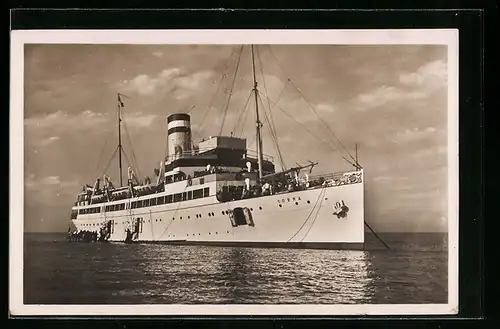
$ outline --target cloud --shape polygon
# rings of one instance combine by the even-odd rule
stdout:
[[[445,61],[441,60],[437,60],[425,64],[414,72],[406,72],[399,75],[398,82],[399,86],[383,85],[369,92],[357,95],[357,100],[360,104],[359,109],[362,110],[379,107],[390,102],[417,101],[428,99],[432,93],[446,86],[447,82],[447,66]]]
[[[129,114],[128,116],[124,117],[124,121],[127,126],[127,127],[138,128],[144,128],[148,127],[152,125],[157,121],[158,117],[157,115],[151,114],[143,114],[141,112],[137,113]]]
[[[431,91],[436,90],[446,85],[447,81],[447,64],[442,60],[437,60],[426,64],[420,67],[416,72],[406,73],[402,73],[399,77],[400,83],[406,86],[414,87],[416,86],[421,87],[426,90]]]
[[[55,132],[62,134],[68,132],[86,132],[90,129],[101,132],[103,128],[109,128],[114,127],[116,120],[116,113],[96,113],[88,110],[77,114],[71,114],[66,112],[60,111],[49,114],[32,117],[25,119],[25,126],[29,133],[33,133],[37,134],[36,138],[30,138],[30,142],[37,146],[46,146],[60,140],[60,136],[40,137],[48,132],[52,134]],[[151,126],[159,116],[152,114],[142,114],[142,112],[131,113],[123,114],[123,119],[128,127],[133,128],[143,128]]]
[[[406,142],[420,140],[427,138],[428,138],[434,134],[438,130],[434,127],[428,127],[424,129],[415,128],[411,129],[405,129],[404,131],[397,133],[396,137],[396,141],[399,142]]]
[[[331,113],[335,112],[335,107],[329,104],[319,104],[314,108],[319,112],[323,112],[327,114],[331,114]]]
[[[36,177],[36,175],[31,173],[26,175],[24,184],[27,189],[32,190],[36,190],[45,189],[53,187],[58,187],[62,188],[69,187],[74,187],[78,185],[78,181],[76,179],[72,180],[61,180],[60,176],[52,176]]]
[[[60,183],[61,182],[59,176],[48,176],[41,179],[41,183],[45,185],[55,185]]]
[[[153,55],[159,58],[162,58],[164,54],[162,53],[164,52],[156,51],[152,53]]]
[[[409,91],[395,87],[391,86],[382,86],[368,93],[359,94],[357,98],[362,105],[365,105],[360,109],[373,108],[378,107],[392,101],[418,100],[419,99],[427,98],[428,96],[425,92],[421,91]]]
[[[40,143],[39,141],[38,146],[46,146],[52,144],[61,138],[58,136],[53,136],[40,140]]]
[[[63,111],[59,111],[45,115],[36,116],[25,119],[24,123],[27,128],[55,128],[58,130],[74,129],[79,130],[86,130],[91,126],[95,126],[107,121],[105,115],[87,110],[76,114],[70,114]]]
[[[190,75],[181,75],[181,70],[177,68],[170,69],[166,69],[154,76],[150,76],[142,73],[131,80],[122,80],[119,85],[120,89],[122,89],[126,92],[135,92],[141,95],[152,95],[159,91],[174,91],[176,97],[180,99],[189,97],[186,95],[193,91],[197,91],[200,90],[204,83],[208,81],[212,77],[213,73],[212,71],[202,71],[194,73]]]

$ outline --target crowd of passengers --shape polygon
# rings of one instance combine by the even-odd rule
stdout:
[[[105,241],[108,236],[106,228],[102,228],[98,231],[80,230],[72,231],[74,232],[68,232],[68,236],[67,239],[72,242],[90,242]]]
[[[307,182],[298,182],[291,173],[274,176],[272,179],[262,179],[259,183],[252,186],[248,183],[243,186],[228,186],[222,187],[218,194],[218,198],[222,201],[236,200],[277,194],[302,190],[313,187],[320,186],[325,184],[325,180],[322,176],[319,179]]]

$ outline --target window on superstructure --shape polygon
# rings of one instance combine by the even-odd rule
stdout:
[[[167,195],[165,198],[166,202],[165,200],[165,203],[172,203],[173,198],[172,195]]]
[[[140,200],[138,201],[137,202],[137,208],[139,208],[143,207],[143,202],[144,201]]]
[[[178,194],[174,194],[174,202],[178,202],[182,201],[182,193],[176,193]]]
[[[187,200],[187,192],[183,192],[182,200],[185,201]]]
[[[194,190],[193,193],[193,199],[203,198],[203,189],[197,189],[199,190]]]
[[[158,197],[157,200],[157,204],[160,205],[165,203],[165,198],[163,195],[162,197]]]
[[[135,209],[136,207],[136,201],[132,201],[131,205],[131,209]]]
[[[120,210],[124,210],[125,208],[125,203],[121,203],[123,204],[120,204],[119,208]]]
[[[166,180],[167,185],[168,184],[173,182],[173,176],[169,175],[171,176],[167,176],[165,182]]]
[[[188,200],[192,200],[193,198],[192,191],[188,191],[187,194],[188,194],[187,198]]]
[[[154,199],[150,199],[150,206],[155,206],[156,204],[156,198],[152,198]]]
[[[150,204],[150,200],[148,199],[144,200],[143,201],[143,207],[148,207]]]
[[[204,197],[208,197],[209,195],[209,188],[207,187],[208,188],[204,188],[203,191],[203,195]]]

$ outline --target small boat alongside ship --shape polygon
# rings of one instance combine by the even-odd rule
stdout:
[[[254,46],[250,46],[251,50],[253,81],[252,93],[255,101],[255,131],[256,151],[248,150],[247,139],[230,135],[210,136],[197,144],[193,143],[191,128],[192,115],[185,113],[172,113],[166,117],[168,155],[160,160],[160,166],[154,170],[155,179],[147,178],[140,182],[133,167],[128,166],[126,185],[122,181],[121,113],[123,106],[123,94],[117,94],[118,128],[119,185],[115,187],[108,175],[99,178],[91,185],[85,184],[77,196],[71,212],[71,226],[67,236],[69,241],[92,241],[134,243],[158,243],[200,245],[335,249],[362,249],[364,242],[364,171],[355,158],[345,159],[353,166],[353,170],[315,175],[311,174],[318,161],[276,170],[273,157],[263,154],[262,122],[259,104],[260,93],[256,76]]]

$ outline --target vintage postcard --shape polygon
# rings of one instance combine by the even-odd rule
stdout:
[[[457,314],[458,302],[458,30],[63,30],[11,32],[10,293],[10,315],[324,315],[382,315]]]

